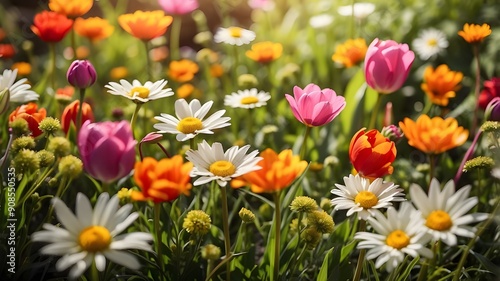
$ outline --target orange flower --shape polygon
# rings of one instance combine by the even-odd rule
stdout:
[[[113,26],[105,19],[97,17],[91,17],[86,19],[80,18],[76,18],[74,25],[74,29],[76,33],[83,37],[85,37],[94,42],[104,39],[108,37],[112,34],[114,30],[114,26]]]
[[[172,23],[173,19],[171,16],[166,16],[163,11],[159,10],[153,11],[142,11],[138,10],[132,14],[123,14],[118,17],[118,21],[121,27],[127,32],[133,36],[139,39],[147,41],[162,35],[167,31],[167,27]]]
[[[36,14],[34,18],[34,23],[31,27],[31,30],[42,40],[46,42],[57,42],[61,41],[70,30],[73,24],[73,20],[69,19],[65,16],[55,12],[47,11],[43,11],[43,12]]]
[[[268,63],[273,61],[279,58],[282,54],[283,48],[280,43],[275,43],[266,41],[264,42],[256,43],[252,45],[251,50],[246,51],[246,56],[255,61],[261,63]]]
[[[36,103],[30,102],[30,103],[17,107],[9,116],[9,123],[19,118],[22,118],[27,121],[29,128],[32,133],[31,136],[36,137],[42,134],[42,132],[39,128],[39,124],[46,116],[46,109],[42,108],[38,110],[38,107]]]
[[[176,93],[178,98],[181,98],[185,99],[188,97],[193,93],[195,89],[193,85],[191,84],[187,83],[182,85],[177,89]]]
[[[350,160],[353,165],[355,170],[362,176],[370,179],[382,177],[393,173],[393,167],[391,166],[395,159],[397,152],[394,142],[383,136],[378,130],[374,129],[365,132],[365,127],[356,133],[350,142],[349,153]]]
[[[70,18],[75,18],[83,15],[91,9],[93,5],[94,0],[50,0],[48,5],[49,5],[50,10],[66,16]]]
[[[367,50],[367,46],[366,42],[362,37],[357,39],[349,39],[342,44],[337,46],[335,52],[332,57],[333,61],[341,64],[348,68],[353,66],[361,62],[365,57]]]
[[[0,58],[5,59],[12,58],[15,54],[15,49],[13,45],[11,44],[0,44]]]
[[[433,117],[432,119],[427,115],[423,114],[418,118],[416,122],[406,117],[403,122],[399,122],[401,129],[407,138],[408,140],[408,144],[427,154],[439,154],[463,144],[468,139],[469,131],[460,126],[460,128],[456,119],[451,117],[444,119],[440,117]]]
[[[124,66],[118,66],[120,67],[115,67],[110,70],[110,76],[112,80],[118,81],[118,80],[126,78],[128,75],[128,69]]]
[[[168,75],[169,77],[175,81],[180,82],[187,82],[193,79],[195,74],[198,72],[199,68],[197,64],[189,60],[184,59],[177,61],[173,61],[169,64]]]
[[[463,74],[460,72],[451,71],[446,64],[442,64],[435,69],[431,66],[429,66],[425,69],[424,76],[424,81],[426,82],[421,85],[422,90],[424,91],[433,103],[442,106],[447,106],[450,98],[457,96],[455,92],[462,87],[458,84],[462,81]]]
[[[461,31],[458,32],[458,35],[462,37],[469,43],[479,43],[484,40],[483,39],[491,34],[491,29],[489,25],[485,23],[481,25],[471,24],[466,23]]]
[[[71,125],[72,124],[76,125],[77,114],[80,104],[79,100],[75,100],[67,106],[65,108],[62,114],[61,119],[61,126],[66,135],[70,129]],[[93,112],[91,107],[88,103],[84,102],[82,109],[82,124],[89,119],[91,123],[94,122],[94,117]]]
[[[17,69],[18,71],[17,75],[18,74],[20,76],[27,76],[31,73],[32,69],[31,64],[27,62],[15,62],[11,67],[12,70]]]
[[[58,88],[56,91],[55,97],[57,101],[61,103],[66,104],[70,102],[74,93],[74,87],[70,86],[66,86],[63,88]]]
[[[212,77],[217,78],[222,76],[224,72],[224,70],[221,64],[219,64],[215,63],[217,64],[212,64],[209,69],[210,75]]]
[[[189,195],[189,191],[192,186],[189,174],[193,167],[192,162],[183,163],[183,159],[181,155],[176,155],[171,158],[166,158],[158,161],[153,158],[149,157],[144,158],[142,162],[136,162],[135,166],[134,179],[137,185],[140,187],[141,191],[132,191],[131,198],[137,201],[153,200],[156,203],[175,200],[181,194]]]
[[[308,164],[306,161],[302,160],[297,156],[292,154],[292,150],[288,149],[284,150],[278,154],[269,148],[260,153],[260,155],[263,159],[256,165],[262,166],[262,169],[248,173],[236,179],[231,182],[232,187],[239,188],[250,183],[252,192],[257,193],[261,193],[266,192],[270,193],[279,191],[287,187],[299,176],[304,172]]]

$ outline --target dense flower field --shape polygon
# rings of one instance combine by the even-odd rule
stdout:
[[[500,77],[500,5],[494,0],[384,1],[190,0],[132,1],[50,0],[38,3],[32,16],[22,7],[5,4],[0,11],[0,144],[1,280],[455,280],[498,280],[500,276]]]

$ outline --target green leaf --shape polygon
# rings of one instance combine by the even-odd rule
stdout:
[[[417,257],[416,257],[412,260],[408,266],[404,267],[405,269],[399,276],[397,280],[400,281],[402,281],[407,280],[408,276],[409,276],[412,269],[413,269],[420,259],[418,255]]]
[[[330,266],[330,259],[332,259],[334,248],[330,248],[332,249],[328,250],[325,256],[325,259],[324,259],[317,278],[317,281],[327,281],[328,275],[328,269]]]
[[[500,276],[500,266],[497,265],[492,262],[491,261],[491,260],[481,254],[478,253],[471,250],[471,254],[488,270],[492,273],[497,276]]]

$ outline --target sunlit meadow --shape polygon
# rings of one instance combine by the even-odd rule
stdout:
[[[358,280],[500,280],[500,257],[500,4],[495,0],[375,0],[369,1],[291,0],[52,0],[44,1],[0,1],[0,123],[1,215],[0,274],[2,280]]]

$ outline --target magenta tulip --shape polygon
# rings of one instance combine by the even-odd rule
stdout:
[[[87,60],[74,60],[68,69],[67,74],[67,79],[70,84],[76,88],[85,89],[89,87],[94,84],[97,78],[96,70],[92,64]]]
[[[199,4],[197,0],[158,0],[159,5],[169,14],[176,15],[181,15],[192,12],[193,11],[199,8]]]
[[[78,146],[81,158],[83,162],[85,171],[93,177],[106,183],[110,183],[127,175],[133,169],[135,162],[135,148],[136,142],[133,137],[130,125],[127,121],[91,123],[87,120],[82,126],[78,136]]]
[[[370,45],[366,53],[364,66],[366,82],[373,89],[382,94],[388,94],[400,89],[406,80],[415,57],[414,52],[410,51],[407,44],[400,44],[392,40],[382,41],[377,38],[376,37]]]
[[[294,97],[287,94],[285,96],[291,107],[294,116],[302,123],[310,127],[322,126],[332,121],[344,108],[346,104],[344,97],[336,95],[335,91],[328,88],[322,89],[317,85],[311,83],[302,89],[296,85],[293,89]]]

